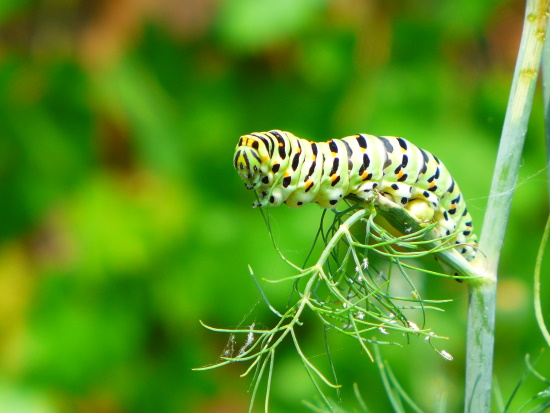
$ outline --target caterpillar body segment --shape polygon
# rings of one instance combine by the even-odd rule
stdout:
[[[351,194],[367,201],[379,193],[405,208],[421,220],[427,222],[434,220],[438,223],[437,228],[441,235],[457,234],[450,242],[460,244],[459,251],[470,262],[476,256],[477,238],[473,231],[472,220],[458,186],[446,168],[437,157],[402,138],[361,134],[319,143],[298,138],[289,132],[273,130],[268,132],[252,133],[241,137],[235,151],[234,165],[248,190],[254,189],[258,196],[255,206],[286,204],[291,207],[299,207],[308,203],[316,203],[325,208],[332,208],[344,197]]]

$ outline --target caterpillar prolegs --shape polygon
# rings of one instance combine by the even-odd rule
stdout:
[[[361,199],[371,200],[378,192],[399,204],[423,221],[436,220],[439,232],[443,235],[458,234],[449,242],[461,245],[460,253],[470,262],[476,256],[477,238],[473,231],[472,220],[458,186],[446,168],[437,157],[402,138],[359,134],[325,142],[314,142],[299,138],[288,132],[273,130],[268,132],[254,133],[241,136],[234,155],[234,166],[248,189],[256,191],[259,200],[254,206],[272,205],[277,206],[283,202],[292,208],[314,202],[325,208],[331,208],[347,195],[354,195]]]

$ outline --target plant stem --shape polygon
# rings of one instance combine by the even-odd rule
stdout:
[[[546,38],[543,46],[542,57],[542,75],[543,97],[544,103],[545,125],[545,139],[546,145],[547,165],[550,165],[550,39]],[[550,205],[550,168],[547,169],[548,183],[547,181],[548,187],[549,203]]]
[[[548,186],[549,204],[550,206],[550,168],[548,167],[550,164],[550,39],[546,38],[543,46],[542,59],[542,77],[545,123],[545,140],[546,146]],[[537,259],[535,270],[534,292],[535,302],[535,312],[540,329],[548,345],[550,346],[550,335],[543,321],[540,299],[540,269],[543,251],[548,235],[548,226],[550,222],[549,216],[541,244],[541,250]],[[547,26],[547,34],[550,23],[550,21]]]
[[[516,181],[539,69],[542,49],[547,25],[549,0],[528,0],[520,46],[504,123],[488,204],[482,229],[479,247],[488,259],[485,277],[471,281],[469,285],[469,298],[467,344],[465,412],[485,413],[490,411],[493,357],[497,275],[497,270],[508,219],[511,201]]]
[[[540,278],[542,262],[550,231],[550,217],[548,217],[539,250],[535,267],[534,284],[534,298],[535,316],[542,334],[548,346],[550,346],[550,334],[545,324],[543,314],[540,293]]]
[[[404,234],[417,232],[422,229],[421,225],[402,207],[397,205],[380,195],[377,199],[377,203],[376,207],[378,212],[395,228],[399,231]],[[437,259],[450,267],[462,276],[475,278],[479,276],[479,271],[463,258],[461,254],[454,249],[435,252]],[[434,240],[434,243],[426,244],[423,248],[428,249],[434,248],[438,245],[437,236],[432,233],[424,235],[421,239],[426,240]]]
[[[413,234],[422,230],[422,226],[416,218],[409,214],[407,210],[384,197],[379,195],[376,199],[375,206],[377,212],[394,228],[403,234]],[[433,252],[436,258],[457,272],[462,277],[467,277],[474,278],[479,277],[481,270],[473,266],[467,261],[453,248],[448,249],[443,249]],[[420,240],[433,242],[424,244],[423,247],[426,251],[441,246],[440,238],[432,231],[419,237]],[[347,196],[351,201],[366,209],[370,208],[368,202],[353,196]]]

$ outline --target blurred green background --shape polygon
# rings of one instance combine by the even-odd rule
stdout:
[[[524,4],[520,1],[232,0],[1,0],[0,5],[0,412],[240,412],[247,408],[249,378],[239,378],[246,366],[234,365],[208,372],[194,372],[190,369],[218,361],[229,337],[204,330],[198,320],[224,329],[252,323],[263,329],[274,324],[247,272],[249,263],[260,278],[291,275],[273,248],[260,213],[250,207],[254,196],[246,191],[232,167],[232,153],[240,134],[277,128],[317,141],[359,133],[402,136],[440,157],[461,185],[478,231],[481,227],[521,31]],[[495,374],[504,398],[508,398],[524,370],[524,354],[538,356],[544,344],[535,323],[532,306],[532,270],[548,209],[546,163],[543,147],[543,112],[537,93],[501,264],[496,345]],[[383,347],[401,383],[422,408],[432,412],[442,397],[452,413],[462,411],[466,306],[466,285],[446,280],[428,279],[423,286],[425,298],[454,298],[442,314],[429,314],[429,324],[451,339],[439,345],[455,356],[452,362],[445,361],[419,338],[404,348]],[[353,341],[333,336],[332,352],[348,409],[356,405],[350,386],[355,382],[372,411],[390,411],[375,367]],[[305,411],[301,400],[316,401],[315,391],[291,345],[278,352],[272,395],[272,412]],[[285,207],[269,210],[279,246],[299,263],[313,240],[321,210],[312,204],[295,211]],[[324,367],[324,340],[313,317],[300,333],[307,355]],[[285,308],[291,284],[265,289],[273,305]],[[530,378],[515,397],[516,408],[545,386]],[[550,309],[550,280],[543,275],[543,304]],[[537,366],[550,377],[547,355]]]

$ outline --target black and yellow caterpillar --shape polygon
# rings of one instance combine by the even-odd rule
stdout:
[[[433,219],[438,223],[437,228],[442,235],[457,234],[450,242],[461,244],[460,252],[470,262],[476,256],[477,238],[473,231],[472,220],[458,186],[444,165],[433,154],[418,147],[403,138],[362,134],[321,142],[314,142],[299,138],[288,132],[273,130],[268,132],[254,133],[241,136],[234,155],[234,165],[248,190],[254,189],[259,197],[254,206],[287,204],[291,208],[314,202],[325,208],[332,208],[344,197],[351,194],[365,200],[372,200],[376,194],[380,194],[401,205],[421,220],[427,222]]]

